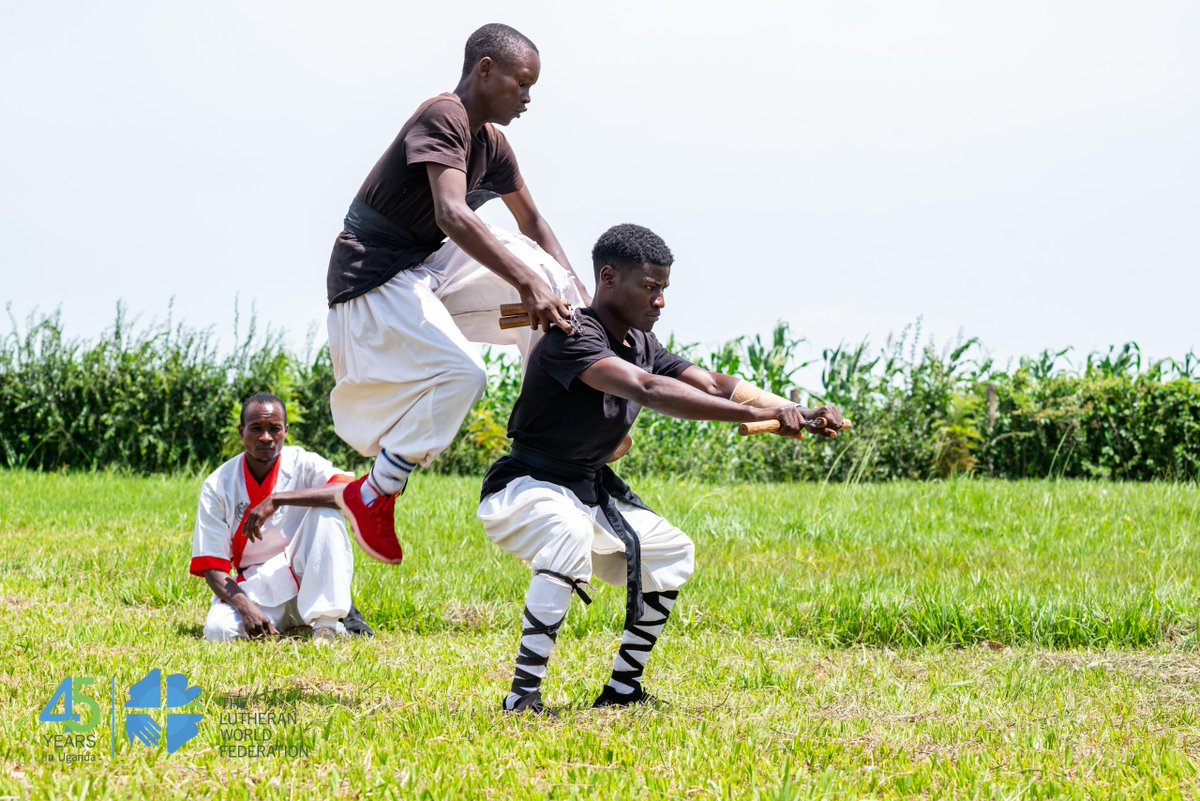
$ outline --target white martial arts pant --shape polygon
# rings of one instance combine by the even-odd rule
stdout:
[[[384,285],[331,308],[328,315],[329,344],[337,384],[329,397],[335,432],[364,456],[376,456],[381,449],[424,467],[451,444],[470,408],[482,397],[488,381],[483,362],[470,342],[517,346],[523,359],[542,332],[525,327],[503,331],[498,325],[500,304],[520,302],[518,291],[468,255],[450,240],[417,267],[400,272]],[[488,225],[492,235],[548,283],[552,292],[574,306],[582,301],[568,272],[530,238]]]
[[[568,488],[522,475],[511,481],[504,489],[482,498],[477,514],[487,534],[498,546],[528,563],[533,571],[547,570],[587,582],[594,576],[614,586],[625,586],[627,579],[627,563],[623,544],[613,531],[601,509],[585,504]],[[641,573],[644,593],[678,590],[692,574],[694,567],[694,545],[688,536],[655,513],[617,500],[617,507],[624,518],[637,533],[641,547]]]
[[[279,632],[301,625],[311,625],[318,620],[335,620],[345,617],[350,608],[353,555],[341,513],[336,509],[312,508],[307,511],[285,551],[257,566],[247,568],[245,581],[238,586],[271,620]],[[204,635],[207,641],[226,641],[246,637],[241,614],[229,605],[215,598],[205,622]]]

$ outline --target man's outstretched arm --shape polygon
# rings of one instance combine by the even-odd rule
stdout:
[[[769,408],[796,405],[791,401],[757,387],[742,379],[714,372],[692,365],[679,376],[679,380],[692,386],[709,395],[729,399],[739,404],[764,408]],[[840,410],[833,406],[824,406],[814,409],[797,405],[803,417],[807,419],[824,418],[827,422],[826,429],[818,429],[815,431],[829,437],[830,431],[839,430],[843,423]]]
[[[792,405],[774,408],[760,408],[739,404],[717,394],[711,394],[682,380],[649,373],[618,357],[612,356],[598,361],[579,374],[579,380],[596,390],[632,401],[665,414],[683,419],[743,423],[777,420],[780,424],[780,435],[795,436],[804,430],[805,420],[798,406]]]
[[[426,167],[432,190],[436,222],[439,228],[471,257],[498,275],[517,290],[535,328],[556,325],[569,334],[574,332],[567,319],[568,311],[564,302],[555,297],[544,280],[498,242],[466,202],[466,174],[458,169],[435,163],[427,163]]]
[[[730,398],[740,379],[726,375],[709,371],[692,364],[679,376],[679,380],[709,395],[726,399]]]

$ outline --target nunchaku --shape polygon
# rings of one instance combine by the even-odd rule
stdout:
[[[738,435],[745,436],[777,432],[781,427],[778,420],[765,421],[739,424],[738,429]],[[805,421],[804,428],[812,432],[818,432],[828,427],[828,420],[823,417],[815,417]],[[849,430],[853,428],[852,422],[845,418],[837,431]]]
[[[520,303],[510,303],[499,306],[499,327],[504,330],[529,326],[531,321],[526,308]],[[738,424],[738,435],[745,436],[776,432],[781,428],[778,420]],[[804,427],[813,433],[828,428],[828,420],[823,417],[816,417],[805,421]],[[610,461],[618,460],[627,453],[632,442],[627,436]],[[843,420],[842,425],[836,430],[841,431],[853,429],[851,420]],[[569,310],[574,310],[568,305]]]
[[[505,330],[530,326],[531,320],[525,307],[520,303],[511,303],[500,305],[499,327]],[[568,313],[574,310],[568,303]]]

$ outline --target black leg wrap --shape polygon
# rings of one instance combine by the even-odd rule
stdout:
[[[669,611],[662,602],[663,599],[674,601],[678,598],[679,593],[678,589],[673,591],[651,592],[643,593],[643,599],[645,604],[661,614],[664,620],[669,615]]]
[[[624,643],[619,646],[618,655],[627,663],[637,667],[626,670],[614,670],[612,676],[618,681],[628,684],[635,684],[641,677],[650,652],[656,643],[657,637],[642,627],[664,626],[671,612],[663,602],[664,598],[673,601],[678,597],[678,591],[644,593],[642,597],[646,608],[643,618],[632,625],[627,623],[625,630],[644,641],[643,643]],[[648,619],[651,609],[659,615],[654,619]]]
[[[536,689],[540,686],[541,679],[518,666],[514,673],[514,678],[510,689],[511,693],[519,696],[523,696]]]
[[[567,584],[581,599],[586,604],[591,604],[591,599],[584,591],[581,587],[585,586],[595,591],[591,584],[585,580],[575,579],[563,574],[545,569],[540,569],[535,571],[535,575],[546,575],[560,580]]]
[[[552,641],[556,641],[557,635],[565,619],[565,616],[556,622],[548,624],[541,621],[532,614],[527,606],[523,611],[523,617],[532,622],[532,625],[522,628],[522,637],[527,636],[541,634],[549,637]]]
[[[524,642],[525,637],[540,635],[546,636],[552,643],[556,642],[557,635],[565,619],[565,616],[554,623],[545,623],[534,616],[527,607],[523,610],[524,619],[531,623],[522,627],[522,640],[517,658],[511,690],[513,694],[523,696],[540,686],[541,678],[529,672],[525,667],[538,667],[548,664],[549,655],[543,656],[531,650]]]

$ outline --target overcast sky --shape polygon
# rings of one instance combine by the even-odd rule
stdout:
[[[48,2],[6,3],[0,14],[0,84],[6,112],[0,131],[0,228],[4,300],[18,317],[60,307],[69,333],[92,338],[111,322],[118,299],[145,320],[163,319],[173,297],[175,318],[230,338],[236,301],[301,344],[312,326],[324,342],[324,281],[330,247],[358,185],[419,102],[456,85],[465,37],[485,21],[517,26],[539,45],[543,66],[529,112],[506,129],[528,184],[575,266],[591,284],[589,250],[600,231],[617,222],[637,222],[660,232],[677,255],[660,335],[706,344],[768,331],[780,319],[811,341],[802,358],[841,341],[882,340],[920,317],[939,345],[961,333],[980,337],[998,359],[1072,345],[1080,353],[1135,339],[1152,356],[1181,356],[1199,343],[1195,310],[1200,291],[1200,3],[1027,0],[878,2],[602,3],[525,2],[508,10],[493,2]],[[484,216],[511,225],[499,201]]]

